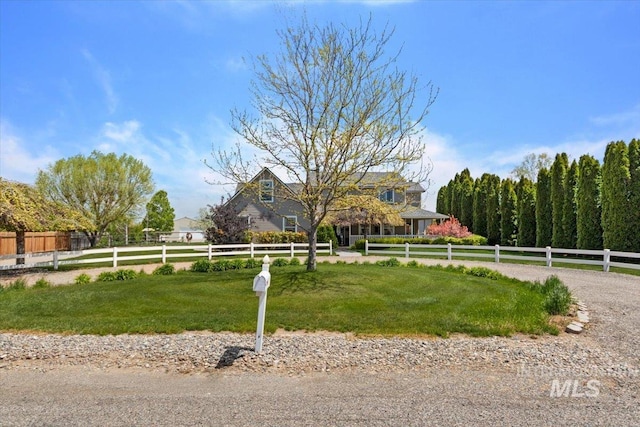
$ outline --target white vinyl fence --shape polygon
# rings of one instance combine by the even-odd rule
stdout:
[[[497,245],[491,246],[456,245],[448,244],[444,245],[416,244],[402,244],[370,243],[366,239],[365,244],[365,255],[382,255],[391,256],[400,255],[406,258],[415,257],[434,257],[441,258],[445,257],[449,262],[456,258],[489,258],[498,263],[502,260],[537,261],[545,263],[547,267],[552,267],[554,261],[566,264],[577,264],[602,266],[604,272],[608,272],[611,267],[616,267],[640,270],[640,253],[613,251],[608,249],[600,250],[584,250],[555,248],[509,247]]]
[[[60,265],[110,263],[113,267],[117,267],[119,262],[137,260],[151,260],[155,259],[164,263],[171,259],[205,257],[210,260],[215,257],[224,256],[243,256],[252,258],[267,255],[282,255],[290,257],[307,255],[309,243],[260,244],[251,243],[247,244],[221,245],[189,245],[179,246],[167,245],[148,247],[118,247],[70,252],[53,252],[34,254],[0,256],[0,270],[6,270],[39,267],[48,267],[53,266],[56,270]],[[317,243],[317,255],[330,255],[334,252],[331,243]],[[16,265],[14,259],[20,257],[30,259],[39,257],[44,259],[41,261]]]

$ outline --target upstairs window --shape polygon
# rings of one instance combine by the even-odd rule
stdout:
[[[274,201],[274,187],[273,180],[260,180],[260,201],[270,203]]]
[[[297,216],[287,216],[283,217],[283,231],[286,232],[297,232]]]
[[[392,189],[388,189],[388,190],[381,192],[379,198],[380,200],[387,203],[393,203],[394,201],[394,190]]]

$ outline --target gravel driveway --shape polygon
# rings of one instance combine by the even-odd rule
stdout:
[[[458,336],[447,339],[417,338],[357,338],[344,334],[279,333],[266,337],[262,355],[253,353],[253,336],[237,334],[189,333],[174,335],[67,336],[39,334],[0,334],[0,425],[251,425],[464,425],[640,425],[640,314],[640,277],[566,269],[464,261],[465,265],[483,265],[524,280],[544,280],[549,274],[557,274],[590,309],[592,324],[583,334],[538,337],[474,338]],[[70,280],[58,272],[45,277],[52,282]],[[443,262],[424,260],[428,264]]]

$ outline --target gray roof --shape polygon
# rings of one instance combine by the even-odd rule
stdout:
[[[449,216],[435,212],[429,211],[418,207],[412,206],[405,206],[400,213],[400,216],[404,219],[448,219]]]

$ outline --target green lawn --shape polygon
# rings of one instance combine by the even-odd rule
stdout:
[[[453,333],[463,333],[475,336],[557,333],[557,329],[549,325],[548,317],[542,306],[543,296],[526,283],[502,277],[495,280],[435,267],[386,267],[375,265],[320,264],[317,272],[307,273],[302,266],[272,267],[272,285],[269,289],[265,329],[270,333],[281,327],[288,330],[321,330],[351,332],[362,335],[430,335],[447,336]],[[0,293],[0,331],[31,330],[64,333],[105,334],[136,333],[175,333],[188,330],[255,332],[258,299],[252,291],[252,281],[258,269],[206,273],[179,272],[169,276],[143,275],[133,280],[117,282],[95,282],[84,285],[5,290]]]

